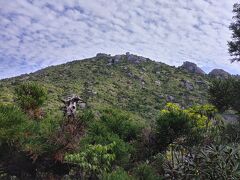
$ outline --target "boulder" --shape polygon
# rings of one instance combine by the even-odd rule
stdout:
[[[133,76],[132,72],[128,72],[127,75],[129,77],[133,77],[134,75]]]
[[[107,65],[111,65],[116,64],[121,60],[122,56],[123,55],[116,55],[112,57],[109,59],[109,60]]]
[[[235,123],[239,122],[239,115],[231,113],[228,113],[226,112],[222,114],[222,116],[225,122],[230,123]]]
[[[197,80],[196,83],[196,84],[201,85],[205,85],[207,83],[201,80]]]
[[[173,102],[175,99],[173,96],[169,95],[168,96],[167,94],[166,99],[168,102]]]
[[[190,82],[186,80],[182,79],[180,83],[181,86],[186,88],[188,90],[193,91],[194,89],[194,85]]]
[[[79,102],[79,106],[81,109],[85,109],[86,107],[86,103],[82,102],[80,104]]]
[[[146,69],[147,68],[142,67],[142,69],[141,67],[142,71],[144,71],[145,73]]]
[[[188,72],[202,75],[207,74],[205,72],[194,63],[187,61],[186,62],[185,61],[181,67],[180,65],[180,68],[186,70]]]
[[[157,80],[156,82],[155,80],[155,84],[158,86],[162,85],[161,84],[161,81]]]

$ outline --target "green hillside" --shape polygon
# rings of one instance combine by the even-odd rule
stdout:
[[[209,82],[207,75],[200,75],[188,72],[182,69],[167,65],[163,63],[153,61],[149,59],[127,53],[126,55],[120,55],[112,56],[103,54],[99,54],[95,57],[87,59],[73,61],[65,64],[49,67],[33,73],[3,80],[0,81],[0,101],[6,103],[10,103],[15,100],[13,98],[14,87],[19,84],[26,81],[36,81],[45,87],[48,91],[48,100],[45,108],[53,112],[61,106],[60,99],[73,94],[80,95],[91,109],[95,110],[110,106],[129,111],[146,119],[153,120],[167,102],[171,102],[178,103],[182,106],[186,107],[195,104],[203,104],[207,102],[207,89]]]

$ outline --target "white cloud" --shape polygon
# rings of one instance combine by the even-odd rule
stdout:
[[[228,28],[231,21],[233,0],[198,0],[194,1],[184,0],[151,0],[147,1],[141,0],[135,0],[131,1],[123,0],[114,0],[110,1],[104,0],[93,1],[77,0],[48,1],[44,0],[40,1],[36,0],[12,0],[10,1],[0,0],[0,78],[12,76],[36,70],[53,64],[57,64],[76,59],[80,59],[93,56],[99,52],[104,52],[114,54],[123,53],[127,51],[148,57],[155,60],[160,61],[174,65],[179,65],[186,60],[193,61],[208,70],[212,68],[223,68],[234,73],[240,73],[240,63],[231,64],[227,49],[227,42],[231,37],[231,33]]]

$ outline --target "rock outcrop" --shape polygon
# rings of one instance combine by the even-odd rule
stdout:
[[[227,78],[231,76],[230,74],[222,69],[213,69],[209,74],[209,76],[217,78]]]
[[[167,95],[166,98],[167,102],[173,102],[175,99],[173,96],[169,95]]]
[[[180,68],[185,70],[191,73],[202,74],[200,75],[207,74],[205,72],[194,63],[187,61],[186,62],[185,61],[181,67],[180,65]]]
[[[187,90],[192,91],[194,90],[194,85],[190,82],[187,80],[182,79],[180,83],[180,86],[185,87]]]
[[[99,53],[95,56],[98,58],[107,57],[112,57],[110,56],[112,55],[103,53]]]
[[[109,60],[108,65],[111,65],[116,64],[122,61],[122,60],[126,60],[132,63],[137,64],[139,63],[147,60],[147,58],[140,56],[132,54],[131,55],[128,51],[125,55],[118,55],[112,56]],[[101,55],[103,54],[99,53],[101,56],[103,56]],[[97,56],[100,57],[99,55]],[[106,58],[106,55],[105,56]]]

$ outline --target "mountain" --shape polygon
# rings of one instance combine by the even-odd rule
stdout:
[[[157,115],[160,109],[168,102],[178,103],[185,107],[195,104],[200,104],[207,103],[208,96],[207,91],[209,83],[209,77],[203,73],[197,73],[186,71],[182,68],[173,67],[160,62],[156,62],[146,58],[128,53],[124,55],[117,55],[113,56],[100,53],[95,57],[82,60],[77,60],[60,65],[48,67],[33,73],[27,74],[12,78],[6,79],[0,81],[0,102],[7,103],[12,103],[14,100],[14,87],[23,82],[28,81],[34,81],[39,83],[47,89],[49,98],[44,107],[53,113],[61,107],[60,99],[72,94],[76,94],[82,97],[89,107],[96,111],[96,110],[107,107],[113,107],[129,111],[138,116],[152,121]]]

